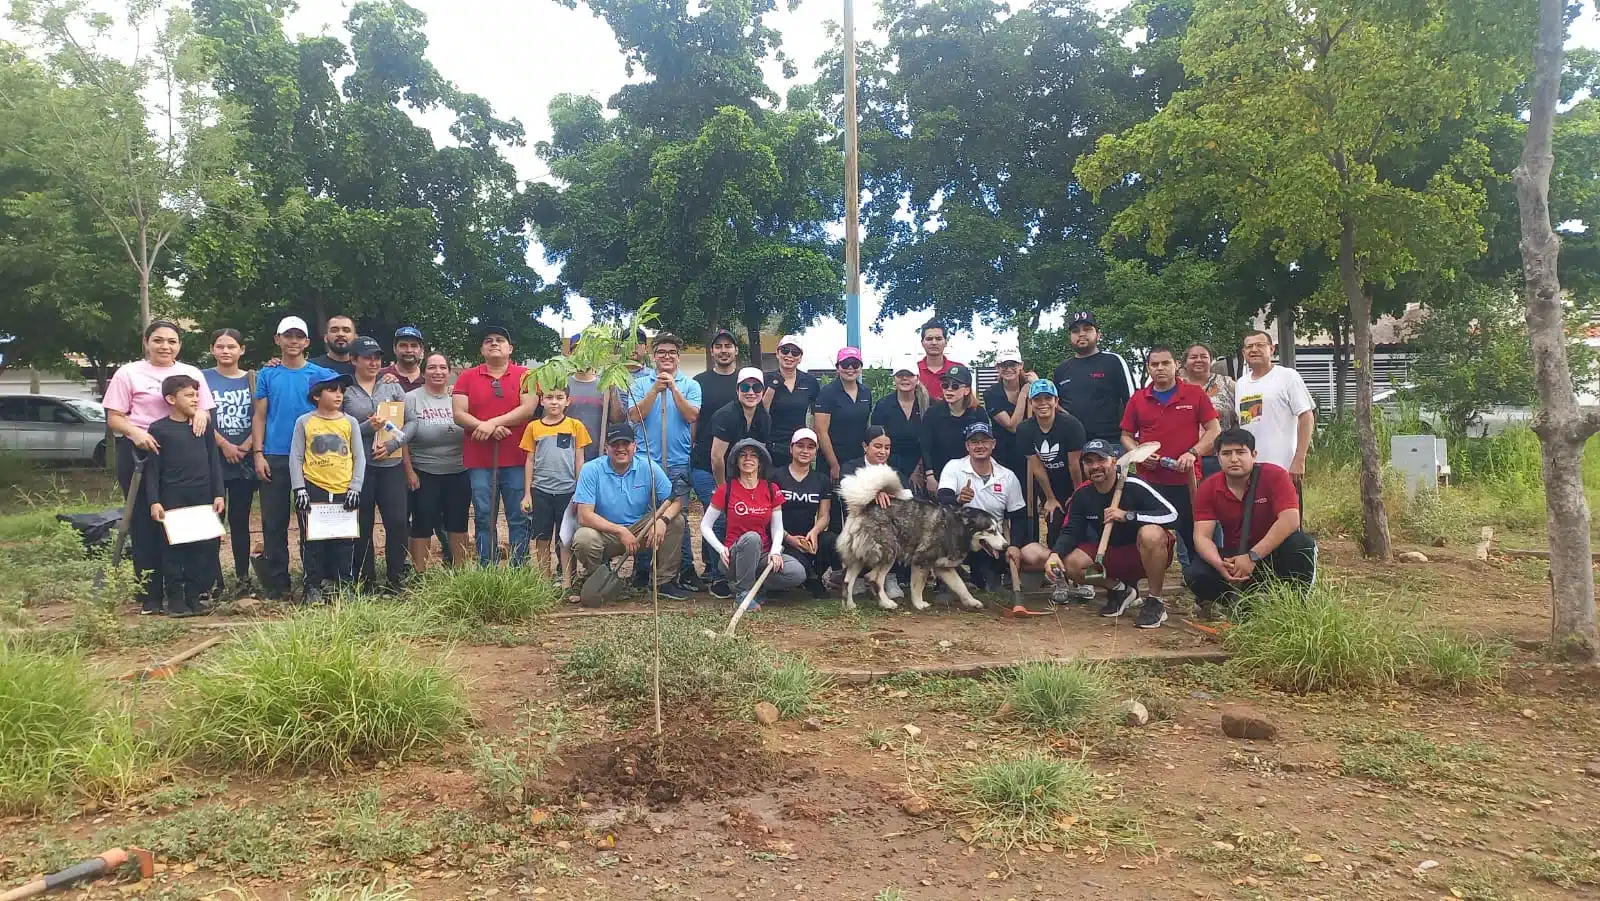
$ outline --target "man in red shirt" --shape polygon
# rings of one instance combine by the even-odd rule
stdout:
[[[921,327],[920,336],[925,355],[918,363],[918,378],[930,398],[937,400],[942,397],[942,378],[951,367],[963,365],[945,357],[947,338],[945,326],[937,321],[931,320]]]
[[[513,347],[503,326],[483,326],[480,349],[484,362],[461,372],[454,386],[452,403],[455,423],[465,431],[463,457],[472,485],[476,543],[480,564],[488,566],[497,547],[498,526],[491,517],[492,498],[497,490],[506,519],[513,563],[520,565],[527,556],[529,537],[527,517],[521,510],[525,454],[520,445],[525,426],[531,416],[535,405],[523,402],[521,387],[527,369],[511,361]]]
[[[1145,442],[1160,442],[1159,454],[1140,466],[1139,475],[1179,511],[1176,527],[1180,564],[1186,565],[1193,556],[1191,534],[1193,530],[1192,486],[1199,469],[1199,460],[1211,452],[1213,442],[1220,429],[1219,416],[1204,389],[1177,378],[1177,364],[1171,348],[1157,346],[1146,352],[1146,367],[1151,379],[1150,384],[1134,393],[1126,405],[1120,427],[1123,447],[1130,450]]]
[[[1313,538],[1300,530],[1301,520],[1298,495],[1289,472],[1278,465],[1256,461],[1255,435],[1242,429],[1231,429],[1221,433],[1216,441],[1221,471],[1205,480],[1196,492],[1192,538],[1196,556],[1184,570],[1185,579],[1207,617],[1217,599],[1232,602],[1263,577],[1310,586],[1316,577],[1317,546]],[[1214,530],[1220,524],[1224,539],[1220,549],[1214,539]]]

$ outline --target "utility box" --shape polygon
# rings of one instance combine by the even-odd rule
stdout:
[[[1413,495],[1420,489],[1436,491],[1449,474],[1446,440],[1432,435],[1391,436],[1391,466],[1402,475],[1408,495]]]

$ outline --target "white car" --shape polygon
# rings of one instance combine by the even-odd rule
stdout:
[[[106,412],[102,404],[80,397],[22,394],[0,395],[0,452],[35,460],[82,462],[104,465],[107,446]]]

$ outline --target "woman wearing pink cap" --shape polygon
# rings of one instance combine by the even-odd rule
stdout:
[[[836,356],[837,378],[822,388],[817,397],[813,420],[821,451],[830,479],[836,482],[841,478],[841,452],[853,456],[855,448],[860,446],[873,409],[870,387],[860,381],[863,363],[860,349],[846,346]]]
[[[765,374],[766,391],[763,402],[771,417],[771,431],[768,447],[774,466],[785,466],[790,460],[789,441],[795,431],[806,426],[806,418],[815,405],[821,386],[816,377],[799,368],[803,353],[798,336],[791,334],[781,337],[777,350],[778,367],[776,371]]]

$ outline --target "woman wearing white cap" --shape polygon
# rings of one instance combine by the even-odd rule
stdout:
[[[735,399],[714,412],[709,419],[710,449],[708,453],[711,473],[716,487],[725,484],[733,473],[730,449],[746,439],[753,439],[767,446],[771,437],[771,416],[761,403],[765,392],[766,375],[756,367],[745,367],[736,374]],[[714,597],[727,599],[732,596],[732,590],[721,566],[711,566],[716,559],[710,552],[710,546],[702,542],[702,558],[707,561],[708,590]]]
[[[882,428],[892,443],[889,463],[899,474],[903,483],[912,482],[917,474],[921,472],[920,433],[922,415],[929,407],[929,398],[918,377],[916,357],[905,356],[894,364],[893,378],[894,392],[876,402],[869,423]]]
[[[821,386],[816,377],[799,368],[803,353],[798,336],[791,334],[781,337],[777,350],[777,371],[766,373],[764,404],[771,416],[771,434],[768,440],[768,448],[775,466],[787,465],[789,458],[789,441],[795,431],[806,426],[806,418],[815,405]]]
[[[1026,458],[1017,439],[1017,429],[1030,414],[1028,406],[1028,386],[1038,377],[1034,371],[1025,371],[1022,356],[1015,346],[1002,347],[996,358],[998,381],[983,393],[983,406],[989,412],[995,435],[996,443],[993,459],[1015,474],[1026,474]],[[1029,542],[1036,538],[1037,527],[1029,527]]]
[[[811,429],[802,427],[791,438],[791,461],[787,466],[777,468],[771,478],[783,494],[784,552],[798,559],[807,573],[806,585],[815,598],[825,594],[822,578],[827,570],[838,563],[835,545],[837,531],[830,530],[833,484],[826,472],[813,468],[818,448],[818,434]]]

